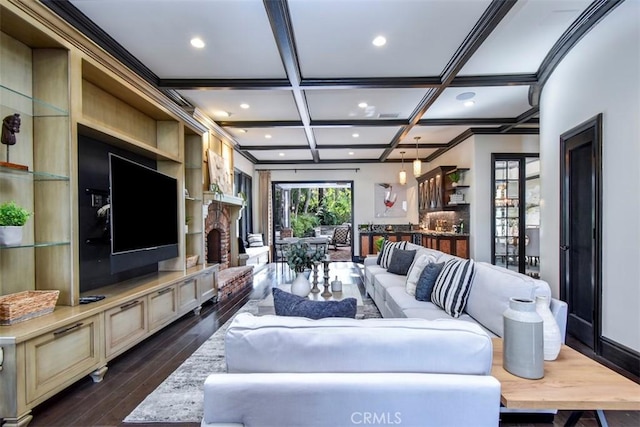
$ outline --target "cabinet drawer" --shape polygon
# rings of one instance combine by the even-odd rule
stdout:
[[[177,285],[178,303],[178,309],[180,314],[184,313],[195,308],[199,305],[197,283],[195,279],[191,279]]]
[[[121,306],[105,311],[106,354],[107,358],[114,356],[128,348],[142,338],[148,332],[146,310],[146,297],[142,297],[122,304]]]
[[[152,293],[147,296],[149,304],[149,330],[153,331],[164,325],[175,318],[178,312],[177,307],[176,286],[170,286]]]
[[[25,343],[26,373],[26,388],[27,402],[31,402],[49,392],[61,388],[72,380],[84,375],[100,366],[100,317],[97,315],[68,324],[50,333],[31,339]]]
[[[200,302],[206,301],[216,296],[217,292],[216,280],[215,275],[213,271],[208,272],[198,276],[197,280],[198,292],[200,296]]]

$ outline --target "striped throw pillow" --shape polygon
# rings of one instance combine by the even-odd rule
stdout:
[[[250,247],[260,247],[264,246],[263,242],[263,238],[262,234],[253,233],[249,233],[247,237],[248,245]]]
[[[380,263],[379,263],[381,267],[386,269],[389,267],[391,259],[393,254],[393,250],[397,248],[400,249],[406,249],[407,243],[406,241],[397,242],[393,242],[385,241],[382,250],[380,257]]]
[[[457,319],[463,312],[467,302],[475,272],[473,260],[455,259],[451,259],[445,263],[442,270],[438,276],[431,294],[431,302],[443,309],[446,313]]]

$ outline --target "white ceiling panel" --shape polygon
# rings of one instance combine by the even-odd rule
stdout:
[[[305,92],[312,120],[339,120],[356,119],[403,118],[408,118],[420,101],[426,94],[426,89],[362,89],[360,90],[309,90]],[[359,103],[367,103],[367,107],[359,107]]]
[[[412,150],[403,148],[394,149],[391,153],[388,159],[394,159],[401,160],[402,156],[401,152],[405,151],[404,157],[405,169],[409,175],[411,174],[412,166],[412,162],[416,157],[416,152],[415,147]],[[438,149],[419,149],[418,151],[420,159],[423,159],[434,153]]]
[[[528,86],[502,86],[497,87],[451,88],[445,89],[441,95],[422,118],[499,118],[516,117],[531,108],[528,101]],[[464,102],[456,99],[458,95],[471,92],[476,94],[472,99],[475,103],[472,107],[465,107]]]
[[[282,78],[286,76],[264,7],[261,0],[185,0],[177,1],[155,0],[119,1],[87,1],[74,0],[70,2],[87,15],[160,78]],[[192,48],[189,41],[194,37],[200,37],[206,44],[203,49]]]
[[[388,144],[389,140],[399,131],[400,127],[361,127],[356,126],[352,127],[318,128],[313,129],[317,145],[351,145],[355,146],[365,144]]]
[[[454,1],[428,0],[288,0],[289,8],[303,77],[397,77],[438,76],[489,4],[489,0],[458,0]],[[381,47],[372,46],[372,40],[379,35],[386,37],[388,43]]]
[[[536,73],[546,55],[566,29],[583,11],[590,4],[592,0],[520,0],[516,4],[483,44],[461,70],[460,75],[476,75],[520,73]]]
[[[245,132],[235,128],[226,128],[236,139],[240,145],[253,146],[263,146],[265,147],[287,145],[308,145],[306,134],[303,128],[253,128],[245,129]]]
[[[322,149],[318,150],[319,156],[322,160],[338,160],[345,161],[343,160],[367,159],[375,162],[382,154],[384,150],[382,149]],[[353,155],[349,154],[351,152],[355,153]]]
[[[193,104],[197,105],[215,120],[232,121],[275,120],[301,120],[291,91],[287,90],[268,91],[264,90],[179,90],[180,95]],[[215,111],[226,111],[232,115],[228,118],[216,117]],[[249,109],[240,108],[243,103],[249,104]]]
[[[439,144],[447,143],[467,130],[469,126],[414,126],[401,142],[402,146],[411,144],[415,147],[415,137],[420,137],[419,143],[420,145],[432,143]]]
[[[273,151],[255,150],[253,151],[249,151],[250,154],[260,161],[278,161],[282,162],[295,161],[308,161],[313,160],[312,155],[310,150],[279,150]]]

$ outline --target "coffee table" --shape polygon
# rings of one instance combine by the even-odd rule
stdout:
[[[309,294],[308,299],[315,301],[339,301],[348,298],[355,298],[357,302],[357,309],[356,318],[360,319],[364,317],[364,304],[359,290],[357,284],[351,283],[342,283],[342,292],[332,293],[332,297],[323,297],[321,294],[324,288],[321,284],[318,285],[321,292]],[[258,303],[258,315],[275,314],[273,295],[270,293],[267,297]],[[291,284],[280,284],[278,288],[288,292],[290,292]]]
[[[571,410],[575,412],[567,420],[566,426],[574,426],[582,414],[582,410],[595,410],[600,426],[608,426],[603,410],[627,410],[636,411],[640,410],[640,385],[636,383],[565,345],[562,346],[559,356],[555,361],[544,361],[544,378],[536,380],[521,378],[510,373],[503,368],[503,342],[501,338],[493,338],[493,358],[492,375],[501,383],[501,402],[506,408]]]

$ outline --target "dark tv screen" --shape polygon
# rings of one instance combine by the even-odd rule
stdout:
[[[178,183],[176,179],[145,166],[110,153],[109,160],[111,236],[111,273],[118,272],[178,256]]]

